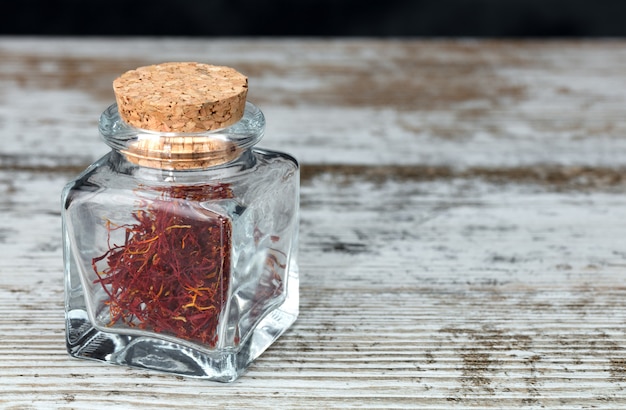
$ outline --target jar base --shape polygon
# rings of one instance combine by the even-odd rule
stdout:
[[[210,380],[220,382],[231,382],[237,379],[262,352],[266,349],[295,322],[298,314],[298,293],[292,294],[278,307],[260,321],[248,339],[235,351],[225,351],[217,350],[210,352],[150,336],[140,336],[109,332],[98,329],[90,322],[87,311],[82,309],[71,309],[66,314],[66,341],[68,353],[73,357],[104,362],[112,364],[152,370],[183,376]],[[290,286],[296,285],[297,275],[290,275]]]

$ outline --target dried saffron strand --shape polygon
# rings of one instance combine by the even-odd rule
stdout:
[[[92,259],[92,266],[98,277],[95,281],[102,286],[108,297],[107,303],[110,313],[109,327],[120,323],[127,326],[170,335],[214,347],[217,343],[218,322],[227,297],[230,269],[231,227],[229,219],[200,208],[197,201],[232,198],[232,193],[226,185],[206,186],[176,186],[161,190],[163,194],[161,198],[152,201],[143,209],[132,213],[136,223],[112,227],[107,221],[109,249],[102,255]],[[123,245],[110,244],[111,231],[125,228],[125,239]],[[103,259],[107,264],[103,270],[97,269]]]

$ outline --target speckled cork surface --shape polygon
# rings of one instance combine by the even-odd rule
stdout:
[[[247,78],[232,68],[193,62],[170,62],[142,67],[126,72],[113,82],[119,114],[126,123],[138,128],[161,132],[192,133],[215,130],[234,124],[243,117],[248,87]],[[235,143],[214,138],[209,135],[158,135],[133,141],[123,152],[129,161],[139,165],[155,168],[181,170],[203,168],[231,161],[239,155],[240,151]]]
[[[219,129],[233,124],[243,117],[248,87],[247,77],[229,67],[219,66],[193,62],[169,62],[130,70],[114,80],[113,86],[120,115],[124,121],[135,127],[156,131],[175,132],[198,132]]]

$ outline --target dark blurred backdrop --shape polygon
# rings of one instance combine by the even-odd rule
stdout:
[[[3,18],[0,27],[0,34],[49,35],[136,35],[159,36],[307,36],[444,37],[461,36],[484,37],[618,37],[626,35],[626,0],[382,0],[374,1],[352,0],[173,0],[169,1],[149,0],[9,0],[3,2]]]

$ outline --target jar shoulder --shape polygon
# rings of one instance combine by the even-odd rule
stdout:
[[[287,153],[280,151],[273,150],[261,148],[256,148],[251,151],[258,161],[259,161],[263,164],[280,163],[287,167],[299,168],[299,163],[295,157]]]
[[[220,185],[226,184],[243,195],[247,190],[262,191],[263,187],[275,189],[280,185],[299,186],[299,162],[292,156],[283,152],[259,148],[255,148],[250,150],[238,160],[226,166],[183,172],[165,172],[155,169],[150,169],[129,164],[112,152],[99,159],[66,185],[62,194],[62,201],[65,209],[69,208],[70,204],[76,201],[101,201],[103,196],[113,195],[118,199],[126,196],[135,198],[138,192],[161,192],[164,188],[175,186]]]

